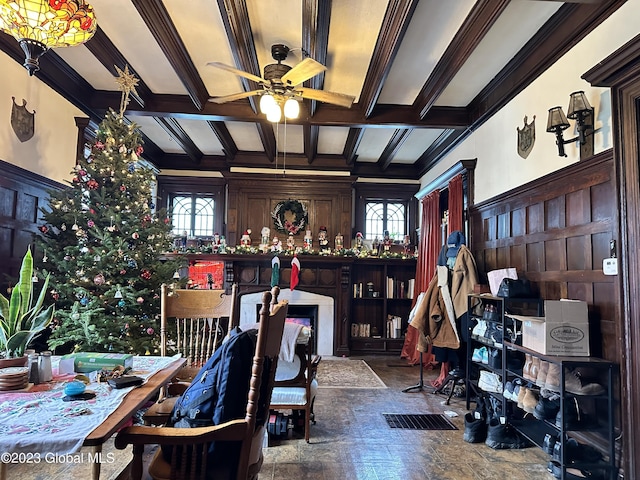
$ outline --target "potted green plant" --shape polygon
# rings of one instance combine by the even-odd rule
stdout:
[[[34,337],[48,326],[54,316],[54,305],[43,307],[46,292],[49,281],[49,274],[46,279],[34,305],[33,270],[33,258],[29,247],[22,261],[18,283],[13,288],[9,299],[0,293],[0,355],[5,358],[0,359],[0,366],[23,365],[27,363],[24,354],[25,350]]]

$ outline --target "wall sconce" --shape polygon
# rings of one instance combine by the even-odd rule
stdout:
[[[549,109],[548,121],[546,131],[556,135],[556,143],[558,147],[559,156],[567,157],[563,145],[577,141],[580,141],[580,158],[591,156],[593,155],[594,110],[589,103],[583,90],[571,93],[567,116],[565,116],[561,106],[557,106]],[[568,119],[576,120],[578,132],[578,137],[573,138],[568,140],[564,140],[562,132],[570,126]]]

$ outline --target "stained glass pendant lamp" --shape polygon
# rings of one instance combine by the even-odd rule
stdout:
[[[95,33],[97,26],[96,19],[92,7],[83,0],[0,0],[0,30],[12,35],[19,43],[25,54],[25,67],[32,76],[39,68],[39,59],[48,49],[79,45],[89,40]]]

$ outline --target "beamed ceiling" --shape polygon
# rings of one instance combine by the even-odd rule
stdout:
[[[418,180],[472,131],[482,124],[619,7],[625,1],[459,0],[89,0],[95,11],[99,27],[95,36],[83,46],[51,50],[40,59],[41,70],[35,75],[87,114],[93,131],[109,107],[117,109],[121,98],[113,75],[126,66],[141,80],[126,112],[127,119],[139,125],[145,141],[145,157],[162,171],[239,171],[276,168],[349,174],[360,178]],[[259,111],[257,96],[217,105],[212,98],[260,88],[255,82],[206,64],[217,61],[261,77],[265,65],[273,63],[271,45],[284,44],[292,50],[284,63],[293,67],[307,55],[327,67],[326,71],[305,82],[303,86],[355,96],[351,109],[305,99],[298,119],[278,124],[269,123]],[[0,48],[22,64],[23,54],[14,38],[0,32]]]

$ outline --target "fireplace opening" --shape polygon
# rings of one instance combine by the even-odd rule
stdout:
[[[318,320],[318,305],[295,305],[289,304],[286,321],[303,325],[311,328],[312,332],[311,354],[317,354],[317,344],[318,332],[317,328]],[[257,311],[258,317],[261,306],[257,304]]]

